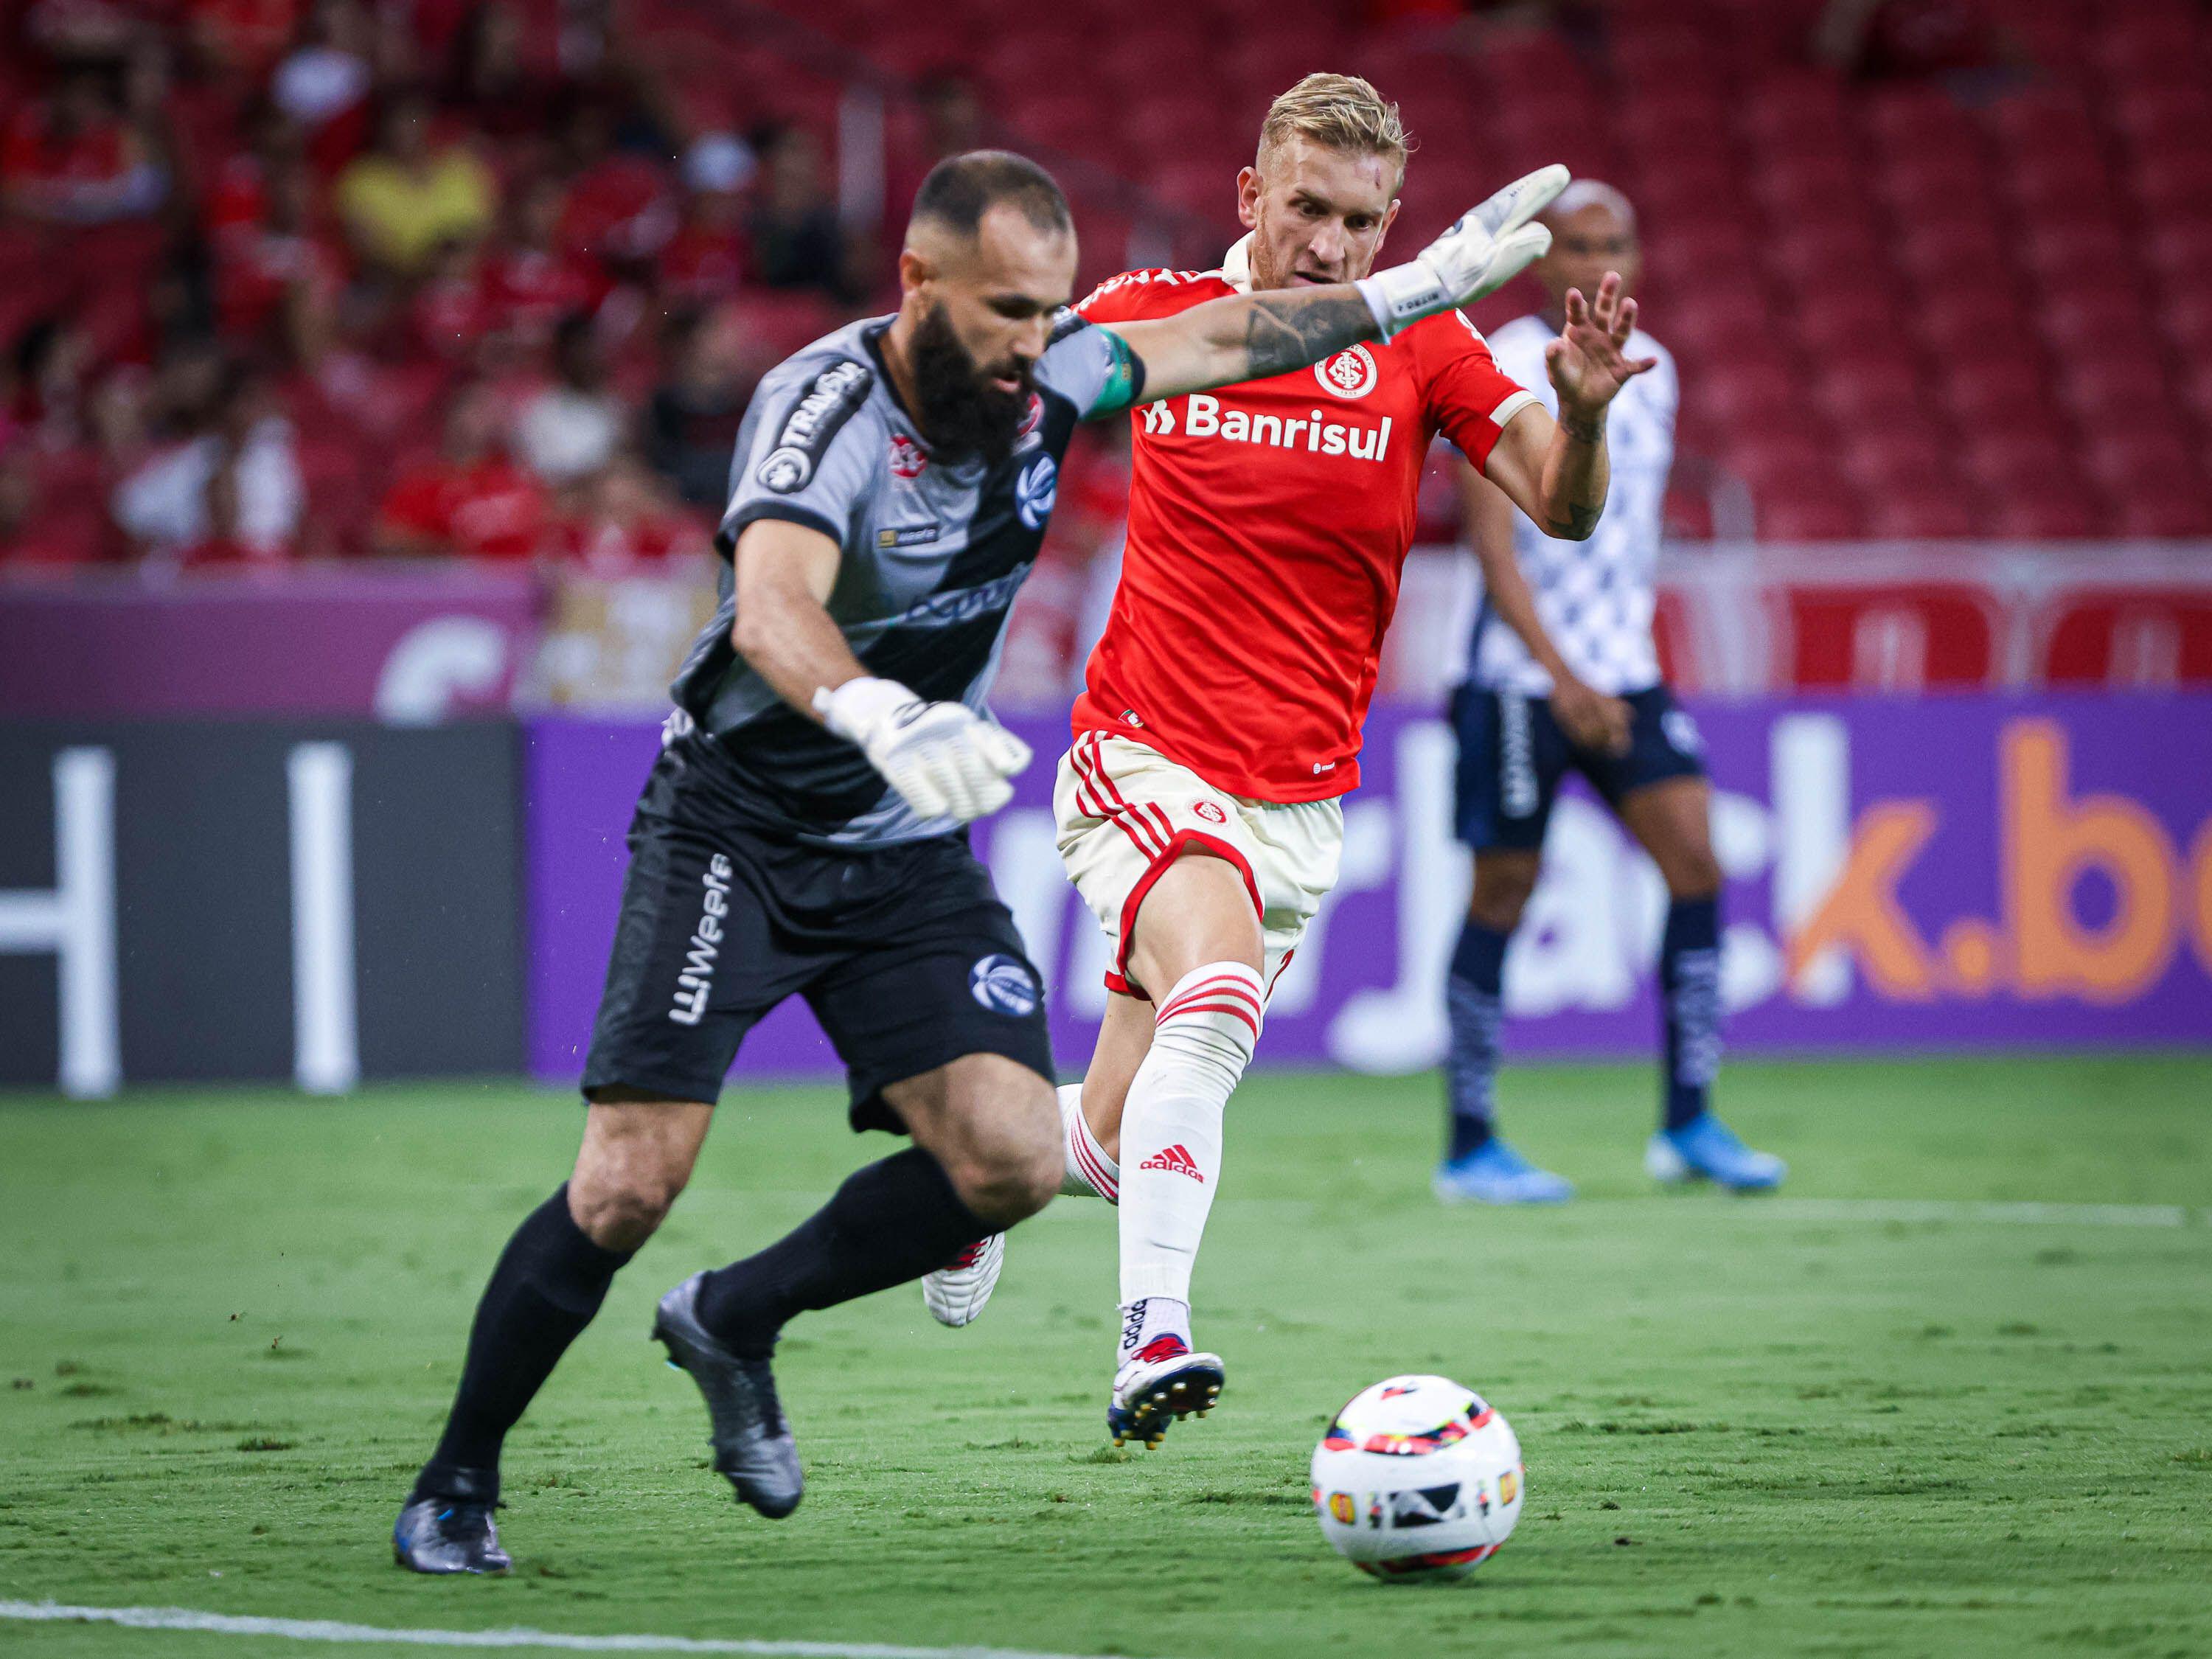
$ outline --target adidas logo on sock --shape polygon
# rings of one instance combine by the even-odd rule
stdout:
[[[1184,1146],[1176,1143],[1144,1161],[1139,1167],[1142,1170],[1159,1170],[1184,1175],[1203,1185],[1206,1178]]]

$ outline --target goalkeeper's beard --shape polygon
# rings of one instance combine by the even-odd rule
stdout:
[[[941,303],[924,313],[915,327],[908,353],[919,424],[932,449],[943,459],[957,460],[976,457],[993,468],[1009,459],[1034,394],[1033,371],[1030,364],[1014,360],[988,370],[978,364],[955,332]],[[1005,392],[989,384],[988,376],[997,373],[1018,378],[1018,389]]]

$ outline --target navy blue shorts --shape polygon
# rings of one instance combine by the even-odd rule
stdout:
[[[1476,849],[1540,849],[1560,783],[1570,770],[1578,771],[1616,811],[1623,799],[1641,787],[1672,778],[1706,775],[1701,740],[1693,720],[1663,684],[1624,696],[1632,712],[1631,747],[1626,755],[1616,757],[1576,747],[1558,724],[1547,699],[1468,684],[1455,690],[1450,713],[1458,741],[1456,827],[1459,838]]]

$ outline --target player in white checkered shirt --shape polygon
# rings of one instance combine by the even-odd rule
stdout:
[[[1449,982],[1450,1135],[1435,1189],[1447,1201],[1559,1202],[1572,1195],[1570,1182],[1521,1158],[1493,1130],[1493,1081],[1498,1054],[1504,955],[1540,874],[1542,839],[1557,789],[1569,769],[1581,772],[1656,860],[1671,896],[1660,963],[1666,1042],[1662,1126],[1647,1147],[1647,1168],[1662,1181],[1708,1178],[1739,1189],[1773,1187],[1784,1173],[1780,1159],[1746,1148],[1706,1105],[1719,1055],[1718,898],[1722,878],[1709,836],[1710,790],[1695,726],[1662,680],[1653,636],[1656,574],[1678,397],[1674,362],[1656,340],[1636,330],[1626,344],[1632,356],[1658,358],[1658,368],[1628,382],[1610,408],[1611,492],[1601,520],[1588,540],[1556,540],[1516,514],[1501,491],[1463,469],[1470,530],[1484,578],[1484,599],[1452,714],[1460,741],[1458,830],[1476,853],[1474,892]],[[1553,405],[1544,357],[1566,308],[1613,270],[1631,289],[1641,266],[1634,210],[1617,189],[1577,180],[1542,216],[1555,236],[1550,252],[1532,268],[1548,295],[1544,312],[1521,318],[1488,337],[1498,365]]]

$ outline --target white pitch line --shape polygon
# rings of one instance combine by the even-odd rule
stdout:
[[[875,1644],[684,1638],[642,1634],[585,1635],[517,1628],[472,1631],[376,1626],[329,1620],[223,1615],[182,1607],[107,1607],[0,1600],[0,1619],[34,1622],[111,1624],[128,1628],[264,1637],[333,1644],[380,1644],[465,1649],[532,1649],[593,1652],[767,1656],[793,1659],[1079,1659],[1083,1656],[974,1646],[944,1648]]]
[[[1711,1215],[1788,1221],[1916,1222],[1936,1221],[2027,1224],[2062,1224],[2141,1228],[2175,1228],[2191,1224],[2192,1211],[2179,1205],[1796,1198],[1746,1196],[1739,1200],[1699,1208],[1698,1218]],[[1674,1201],[1665,1199],[1626,1200],[1642,1206]],[[2212,1222],[2212,1211],[2198,1212],[2198,1218]]]

